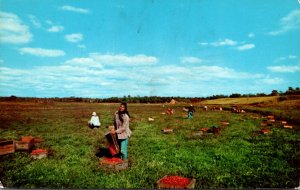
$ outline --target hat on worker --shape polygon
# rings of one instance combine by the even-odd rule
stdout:
[[[95,111],[94,113],[93,111],[92,116],[96,116],[97,115]]]

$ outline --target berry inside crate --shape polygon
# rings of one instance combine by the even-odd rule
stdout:
[[[123,160],[119,158],[108,158],[104,157],[100,159],[99,164],[100,162],[100,167],[105,170],[108,171],[119,171],[124,170],[128,168],[128,160]]]
[[[157,181],[157,188],[161,189],[162,188],[177,188],[184,189],[188,188],[193,189],[195,186],[196,180],[194,179],[178,176],[167,176],[167,175]]]

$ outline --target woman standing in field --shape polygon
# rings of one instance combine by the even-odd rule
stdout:
[[[130,116],[128,111],[127,110],[127,103],[121,103],[119,107],[118,111],[115,112],[114,121],[114,128],[109,131],[113,134],[117,133],[119,147],[120,147],[122,159],[125,160],[128,158],[127,148],[128,142],[128,140],[131,134],[131,131],[129,127],[129,118]]]

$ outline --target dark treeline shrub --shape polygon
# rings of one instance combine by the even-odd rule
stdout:
[[[168,103],[173,99],[177,101],[177,102],[194,103],[200,102],[204,100],[210,100],[222,98],[226,98],[255,97],[276,96],[280,96],[281,101],[292,98],[297,99],[300,94],[300,90],[299,87],[294,88],[290,86],[286,92],[274,90],[268,95],[264,93],[250,94],[244,94],[234,93],[230,95],[214,95],[206,97],[178,97],[180,96],[175,97],[171,96],[172,97],[149,96],[139,96],[133,97],[129,95],[121,97],[99,98],[93,98],[73,97],[75,96],[59,98],[58,97],[50,98],[23,97],[18,97],[14,95],[7,97],[0,97],[0,101],[25,101],[42,103],[65,102],[78,102],[101,103],[117,103],[121,102],[136,103]],[[291,98],[285,98],[281,96],[284,96],[288,96]]]

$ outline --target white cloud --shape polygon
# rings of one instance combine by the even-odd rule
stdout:
[[[246,45],[242,45],[236,48],[239,50],[242,51],[253,49],[255,46],[254,44],[244,44]]]
[[[70,59],[60,64],[48,66],[37,66],[32,69],[25,69],[21,70],[0,68],[0,82],[1,80],[0,89],[4,89],[4,87],[11,86],[10,88],[0,91],[0,95],[6,94],[10,95],[12,94],[22,96],[53,96],[64,97],[68,96],[87,97],[105,97],[129,95],[157,95],[174,96],[178,95],[185,96],[202,96],[206,93],[213,93],[217,94],[232,93],[237,89],[241,90],[242,86],[247,86],[243,90],[248,94],[247,90],[254,87],[248,83],[254,84],[254,80],[261,80],[266,83],[272,83],[272,80],[263,74],[250,73],[238,71],[232,68],[213,65],[201,65],[191,64],[187,67],[183,65],[166,65],[158,64],[158,58],[152,56],[140,55],[129,56],[125,54],[106,54],[94,53],[86,57],[78,57]]]
[[[202,46],[206,46],[208,45],[216,47],[225,46],[231,46],[235,49],[239,51],[243,51],[248,50],[255,48],[255,44],[252,43],[244,44],[246,42],[238,42],[227,38],[224,40],[220,40],[213,42],[208,43],[206,42],[200,42],[199,44]],[[254,35],[253,33],[249,33],[248,37],[253,37]]]
[[[209,42],[211,43],[205,42],[200,42],[199,44],[202,46],[208,46],[208,45],[216,47],[225,46],[232,46],[236,48],[234,49],[240,50],[238,51],[248,50],[253,48],[256,46],[252,43],[244,44],[246,42],[240,42],[232,40],[227,38],[227,39],[215,41],[216,42]],[[254,34],[253,33],[249,33],[248,37],[252,38],[253,36],[254,38]],[[236,47],[237,45],[239,47]]]
[[[75,34],[71,34],[65,35],[65,39],[70,42],[75,43],[77,43],[83,40],[83,35],[80,33],[73,33]]]
[[[65,64],[70,65],[82,66],[87,67],[93,67],[102,68],[102,65],[98,62],[91,58],[73,58],[73,59],[66,61]]]
[[[229,39],[223,39],[225,40],[221,40],[214,42],[210,43],[211,45],[216,47],[223,46],[233,46],[237,44],[237,42],[233,40]]]
[[[51,32],[59,32],[63,30],[65,28],[63,26],[57,25],[56,26],[52,26],[46,31]]]
[[[284,83],[284,80],[281,78],[276,77],[274,78],[267,77],[262,79],[261,79],[255,82],[258,84],[263,84],[272,85],[276,85]]]
[[[286,16],[280,19],[279,25],[280,25],[279,29],[272,31],[267,34],[275,36],[278,35],[283,34],[292,30],[299,29],[300,29],[300,10],[295,10],[293,11],[292,11]]]
[[[48,49],[36,48],[24,47],[26,48],[20,48],[19,50],[20,54],[28,54],[36,56],[45,57],[53,57],[64,56],[65,54],[65,52],[61,50]]]
[[[300,65],[296,65],[292,66],[280,65],[282,66],[270,66],[266,68],[273,72],[286,73],[292,73],[300,71]]]
[[[77,45],[77,47],[81,49],[85,49],[87,47],[85,45],[81,44]]]
[[[251,38],[255,37],[255,34],[251,32],[251,33],[248,34],[248,37]]]
[[[199,44],[203,46],[206,46],[210,44],[207,42],[200,42]]]
[[[0,43],[18,44],[22,44],[30,42],[32,39],[32,34],[31,34],[27,25],[24,25],[17,15],[10,13],[0,11]]]
[[[216,47],[223,46],[234,46],[238,44],[239,43],[235,41],[227,38],[225,39],[221,39],[217,41],[213,42],[200,42],[199,44],[203,46],[207,46],[208,45]]]
[[[181,63],[199,63],[203,61],[203,60],[196,57],[188,56],[190,57],[181,57],[180,59]]]
[[[29,15],[29,18],[32,24],[37,28],[41,28],[42,25],[41,24],[39,20],[33,15]]]
[[[276,62],[274,63],[283,61],[288,60],[292,60],[297,59],[297,56],[293,55],[289,55],[285,57],[281,57],[277,58],[274,62]]]
[[[147,56],[142,54],[131,56],[129,56],[125,54],[115,54],[117,55],[111,54],[105,54],[94,53],[90,54],[90,57],[97,61],[101,63],[110,65],[111,66],[119,66],[120,64],[125,65],[136,65],[134,66],[143,65],[150,65],[154,64],[158,62],[158,59],[155,57],[151,56]]]
[[[79,13],[88,14],[90,11],[87,9],[80,8],[72,6],[66,5],[62,6],[59,8],[62,10],[75,12]]]

